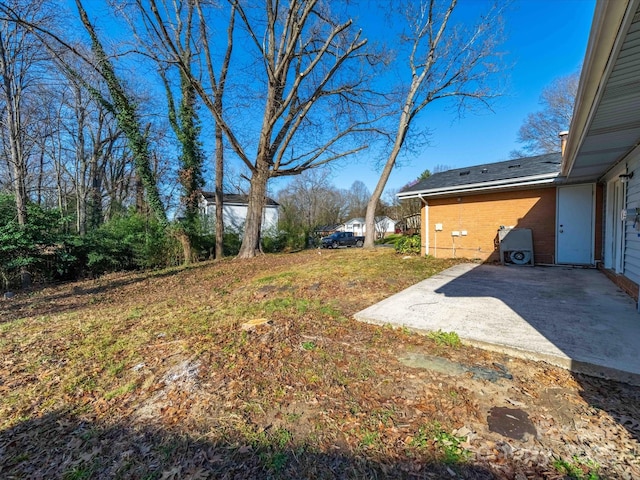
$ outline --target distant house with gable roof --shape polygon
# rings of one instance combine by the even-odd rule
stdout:
[[[246,219],[248,207],[248,196],[241,194],[223,194],[223,219],[225,230],[240,233],[244,232],[244,226]],[[213,192],[202,192],[200,200],[200,210],[205,228],[211,232],[215,232],[215,214],[216,210],[215,195]],[[277,229],[279,217],[279,204],[267,196],[263,213],[262,232],[268,232]]]
[[[387,235],[395,232],[396,221],[387,216],[376,216],[375,219],[376,237],[381,238]],[[353,232],[354,236],[365,236],[366,230],[365,218],[357,217],[349,220],[342,224],[340,230],[349,232]]]

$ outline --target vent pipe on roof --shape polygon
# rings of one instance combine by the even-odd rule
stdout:
[[[569,133],[568,131],[563,131],[559,133],[561,150],[561,157],[564,158],[564,155],[567,142],[567,138]]]

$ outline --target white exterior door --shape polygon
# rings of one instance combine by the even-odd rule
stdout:
[[[592,264],[594,260],[593,254],[594,234],[594,208],[595,194],[593,183],[572,186],[558,187],[557,206],[556,244],[557,263],[564,264]]]
[[[604,263],[606,268],[612,269],[617,273],[623,273],[624,231],[625,221],[621,218],[621,213],[625,206],[625,185],[617,177],[607,183],[607,208],[605,224],[605,252]]]

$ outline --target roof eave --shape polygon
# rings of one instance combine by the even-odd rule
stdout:
[[[635,10],[638,0],[622,0],[616,1],[598,0],[596,6],[574,106],[574,110],[561,166],[561,176],[569,176],[575,164],[578,152],[584,140],[605,88],[608,77],[613,64],[611,55],[619,42],[623,40],[621,27],[623,20],[629,13]]]
[[[556,182],[559,174],[555,171],[554,173],[496,181],[472,184],[458,185],[457,186],[415,191],[401,192],[396,195],[400,199],[418,198],[453,195],[460,193],[466,193],[485,192],[488,190],[507,190],[524,187],[531,187],[545,185]]]

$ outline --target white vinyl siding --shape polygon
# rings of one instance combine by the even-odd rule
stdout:
[[[348,232],[353,232],[353,236],[365,236],[366,232],[365,218],[354,218],[344,223],[343,231]],[[375,217],[376,227],[376,232],[381,233],[390,234],[395,233],[395,226],[397,222],[384,215],[384,217]]]
[[[634,217],[629,216],[625,222],[624,275],[640,285],[640,223],[634,227]],[[629,173],[634,172],[634,176],[629,181],[626,185],[626,209],[640,208],[640,155],[627,161],[627,170]]]
[[[246,218],[248,207],[245,205],[223,204],[223,218],[225,230],[229,232],[242,233],[244,230],[244,225]],[[263,211],[262,232],[267,235],[274,233],[277,229],[279,217],[278,207],[273,205],[266,205]],[[208,228],[211,232],[215,231],[215,214],[216,208],[215,204],[208,204],[205,208],[205,219]]]

